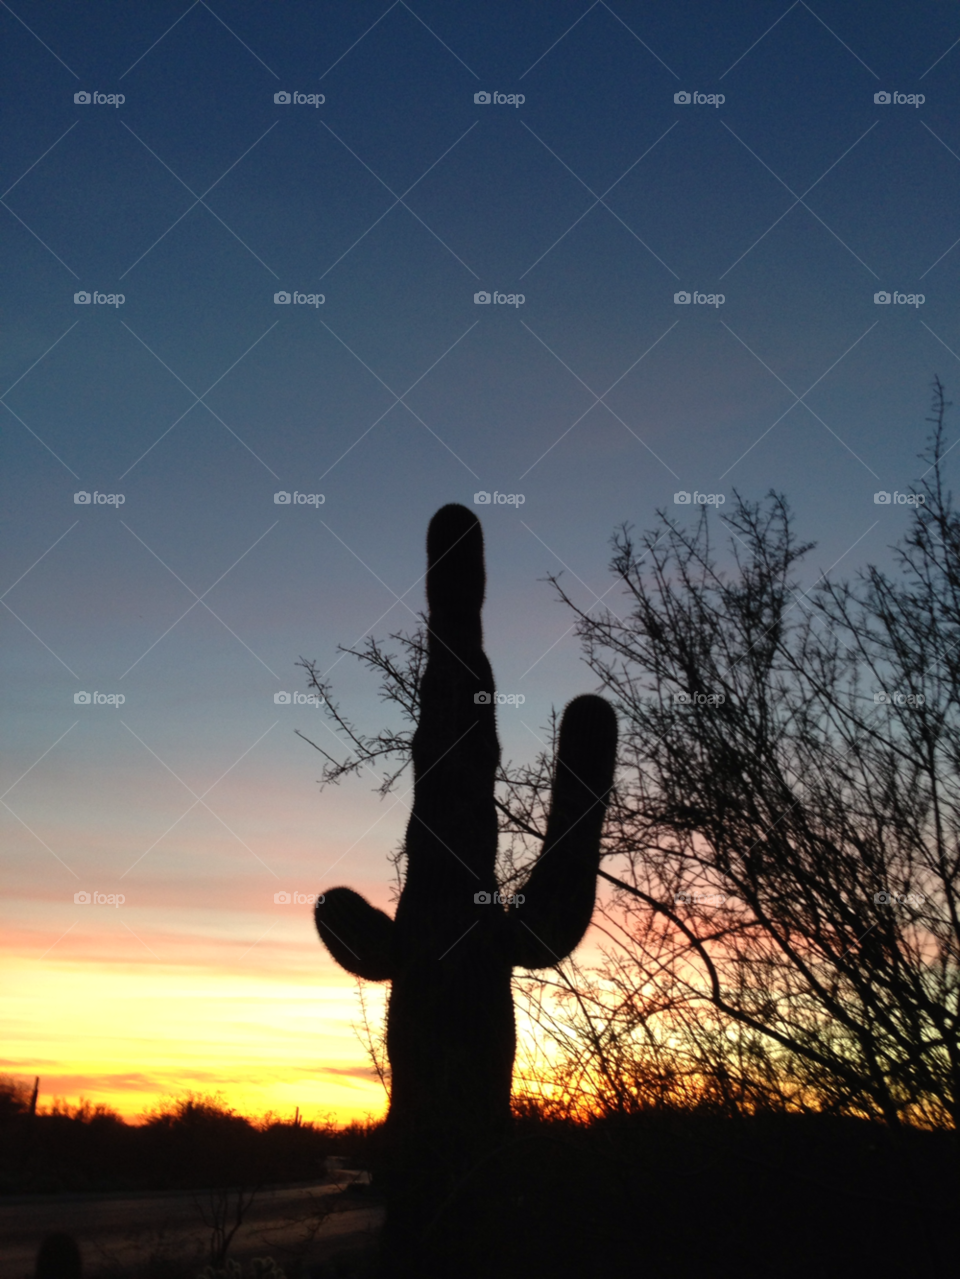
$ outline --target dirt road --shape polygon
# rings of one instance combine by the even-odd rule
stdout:
[[[212,1220],[210,1191],[113,1194],[75,1194],[13,1197],[0,1200],[0,1276],[4,1279],[31,1279],[38,1244],[47,1232],[64,1229],[75,1236],[83,1252],[85,1277],[117,1262],[133,1276],[152,1255],[202,1267],[207,1263],[211,1232],[203,1219]],[[281,1265],[301,1258],[305,1263],[319,1261],[349,1235],[378,1230],[383,1209],[344,1189],[349,1183],[366,1183],[367,1174],[343,1170],[320,1183],[263,1190],[256,1197],[232,1243],[229,1255],[242,1262],[256,1256],[274,1256]]]

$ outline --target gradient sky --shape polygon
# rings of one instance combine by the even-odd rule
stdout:
[[[2,3],[2,399],[4,499],[3,1022],[2,1071],[41,1078],[41,1103],[82,1094],[133,1114],[165,1092],[219,1089],[241,1105],[353,1117],[384,1105],[353,1032],[355,988],[316,941],[310,905],[274,903],[277,890],[310,894],[344,881],[388,908],[390,851],[404,831],[409,799],[377,800],[369,776],[319,794],[320,758],[293,729],[339,748],[318,710],[274,703],[276,691],[305,691],[301,655],[332,671],[342,706],[368,731],[383,723],[375,683],[335,649],[409,626],[423,604],[424,532],[433,510],[483,491],[524,495],[523,505],[479,506],[488,552],[487,645],[500,690],[527,699],[498,716],[505,756],[530,759],[551,709],[594,684],[545,575],[562,570],[577,600],[617,605],[608,539],[621,520],[650,528],[659,507],[685,522],[697,514],[672,495],[786,492],[802,538],[816,541],[807,578],[884,561],[907,516],[872,497],[916,482],[934,373],[954,399],[960,382],[960,11],[945,2],[550,3],[256,3],[136,4]],[[475,304],[479,290],[524,295],[523,306]],[[322,306],[274,304],[280,290],[324,295]],[[276,491],[323,494],[323,505],[276,505]],[[722,306],[675,304],[680,290],[725,296]],[[124,696],[123,706],[74,704],[77,691]],[[121,906],[74,903],[77,891],[125,895]],[[924,296],[923,305],[876,305],[879,290]],[[125,296],[122,306],[75,304],[78,291]],[[324,105],[274,103],[278,91],[325,95]],[[123,494],[123,504],[75,504],[74,493]],[[79,91],[124,96],[123,105],[74,103]],[[476,92],[524,95],[523,105],[474,102]],[[681,91],[725,96],[722,105],[674,102]],[[876,92],[925,96],[922,105],[874,102]]]

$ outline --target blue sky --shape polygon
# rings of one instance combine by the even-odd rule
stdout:
[[[960,263],[959,20],[948,3],[489,4],[29,4],[3,5],[2,382],[5,512],[6,859],[14,959],[56,1017],[52,964],[109,972],[159,964],[172,981],[254,969],[350,993],[315,940],[308,911],[277,913],[272,892],[349,881],[387,904],[386,853],[402,832],[407,808],[381,809],[366,779],[319,797],[319,759],[292,729],[330,738],[312,709],[274,705],[274,692],[304,689],[300,655],[332,667],[338,646],[408,626],[422,605],[423,541],[428,517],[443,503],[499,491],[524,502],[482,506],[490,578],[485,623],[498,688],[527,698],[499,716],[505,754],[529,758],[551,708],[593,684],[544,575],[561,570],[585,604],[609,590],[609,536],[622,520],[649,528],[659,507],[682,521],[696,516],[673,493],[787,493],[801,538],[817,541],[807,574],[885,560],[906,516],[872,497],[916,481],[934,373],[956,394]],[[16,1011],[8,1069],[45,1072],[115,1098],[96,1042],[81,1060],[59,1039],[41,1048]],[[369,730],[381,723],[375,687],[347,660],[333,669],[343,704]],[[123,921],[74,909],[78,888],[123,891]],[[74,706],[78,690],[125,696],[123,706]],[[323,495],[323,504],[275,504],[279,491]],[[322,305],[276,304],[280,291],[323,296]],[[75,504],[75,492],[123,495],[123,503]],[[278,92],[325,96],[323,105],[275,102]],[[482,291],[524,297],[522,304],[476,304]],[[125,298],[121,305],[74,302],[80,292]],[[474,101],[477,93],[523,96],[522,104]],[[75,103],[76,92],[125,99]],[[677,103],[678,92],[725,100]],[[715,302],[677,304],[684,290]],[[110,1050],[116,1062],[152,1048]],[[914,302],[875,303],[882,290]]]

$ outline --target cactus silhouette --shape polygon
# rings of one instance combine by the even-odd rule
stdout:
[[[387,1130],[391,1156],[385,1238],[394,1273],[427,1273],[420,1246],[438,1206],[508,1131],[515,1039],[511,968],[556,965],[578,945],[589,924],[594,906],[602,824],[614,771],[617,731],[615,713],[604,699],[589,694],[573,699],[562,718],[550,814],[542,850],[522,891],[523,903],[499,904],[495,874],[498,828],[494,791],[499,756],[492,671],[482,646],[481,609],[486,591],[482,531],[474,513],[453,503],[435,513],[427,534],[428,659],[421,683],[418,724],[413,738],[414,802],[406,836],[406,873],[394,920],[347,887],[329,888],[316,908],[317,931],[330,954],[348,972],[373,981],[392,980],[386,1035],[392,1078]]]

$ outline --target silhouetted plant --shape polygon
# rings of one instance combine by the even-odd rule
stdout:
[[[797,542],[785,499],[773,493],[763,506],[737,498],[723,518],[731,538],[731,569],[718,567],[706,513],[691,531],[660,513],[661,525],[636,541],[626,527],[616,537],[613,567],[631,606],[625,616],[579,608],[554,578],[560,597],[577,616],[587,662],[624,711],[626,770],[618,785],[608,850],[625,858],[617,878],[600,871],[619,891],[606,934],[615,942],[601,973],[580,984],[570,1008],[567,1065],[608,1109],[628,1107],[644,1095],[630,1076],[672,1053],[674,1077],[699,1075],[700,1098],[719,1104],[821,1109],[956,1130],[960,1114],[960,520],[943,477],[945,397],[936,380],[925,471],[909,505],[911,525],[893,550],[896,575],[869,565],[851,586],[821,576],[802,592],[795,570],[811,546]],[[522,801],[513,821],[526,820]]]
[[[616,758],[616,717],[608,704],[592,694],[578,697],[566,708],[561,725],[551,809],[542,851],[519,895],[503,909],[496,874],[498,823],[494,791],[500,755],[496,732],[494,680],[482,646],[481,611],[485,588],[482,533],[477,517],[463,506],[449,504],[432,517],[427,538],[428,658],[416,691],[417,726],[411,744],[415,780],[413,809],[405,837],[406,875],[394,920],[346,887],[327,889],[316,909],[317,931],[332,956],[345,970],[370,981],[392,980],[386,1038],[392,1074],[388,1129],[392,1151],[387,1239],[395,1264],[424,1272],[423,1246],[437,1183],[455,1188],[507,1132],[515,1042],[511,973],[514,966],[535,968],[557,964],[580,942],[592,916],[600,851],[600,834]]]

